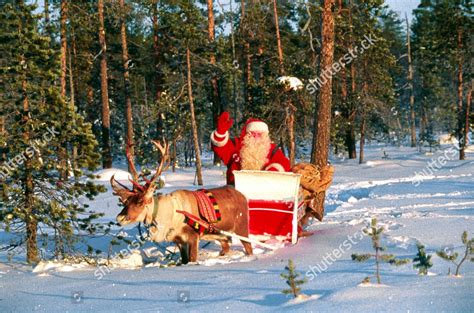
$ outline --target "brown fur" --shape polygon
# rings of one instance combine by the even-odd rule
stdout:
[[[145,222],[152,225],[153,216],[154,201],[158,201],[158,211],[155,221],[156,226],[155,234],[152,233],[152,240],[157,241],[172,241],[176,243],[180,249],[183,263],[187,263],[187,261],[196,262],[197,260],[199,240],[220,240],[222,248],[221,255],[225,255],[229,250],[228,238],[224,236],[215,234],[205,234],[200,237],[191,227],[184,223],[184,216],[175,210],[183,210],[199,217],[199,212],[196,199],[191,191],[183,190],[178,190],[170,194],[158,196],[146,201],[142,199],[131,197],[125,201],[126,206],[116,218],[122,225],[137,222]],[[241,236],[248,237],[248,207],[246,198],[238,191],[229,186],[219,188],[209,189],[215,197],[220,209],[222,220],[214,224],[219,229],[235,233]],[[242,241],[245,250],[248,255],[252,255],[252,248],[250,243]]]

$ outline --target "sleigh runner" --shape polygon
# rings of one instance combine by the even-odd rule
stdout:
[[[247,198],[249,209],[249,234],[256,235],[267,235],[285,237],[294,244],[297,242],[298,234],[298,222],[304,213],[304,203],[300,193],[300,174],[285,172],[251,171],[234,171],[236,189],[242,193]]]

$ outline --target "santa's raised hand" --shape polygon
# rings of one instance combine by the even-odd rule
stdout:
[[[218,117],[217,128],[217,133],[222,135],[224,134],[232,127],[233,123],[233,119],[231,119],[229,114],[228,112],[224,112]]]
[[[211,140],[212,148],[227,167],[227,184],[234,184],[234,178],[233,171],[248,170],[277,171],[284,172],[290,170],[290,163],[281,150],[271,140],[269,136],[269,129],[267,124],[260,120],[255,118],[249,118],[246,122],[241,132],[240,136],[233,139],[229,138],[229,130],[234,122],[230,117],[228,112],[223,112],[219,117],[217,121],[217,129],[211,133]]]

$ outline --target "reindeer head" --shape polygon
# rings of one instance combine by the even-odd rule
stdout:
[[[119,182],[112,176],[110,180],[114,194],[119,196],[120,200],[124,205],[124,209],[119,213],[116,219],[119,224],[123,226],[132,223],[145,221],[148,212],[152,212],[154,204],[153,194],[156,188],[155,182],[164,170],[165,171],[169,166],[169,160],[168,145],[165,141],[163,147],[160,142],[152,141],[152,142],[158,149],[162,156],[161,161],[154,174],[150,180],[143,175],[138,173],[134,164],[133,158],[129,152],[129,145],[126,149],[126,154],[132,176],[131,182],[134,188],[130,189]],[[139,183],[140,176],[145,183],[143,185]]]

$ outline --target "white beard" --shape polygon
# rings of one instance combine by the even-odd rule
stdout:
[[[262,134],[262,136],[257,138],[254,137],[250,134],[246,134],[243,139],[242,145],[240,153],[241,163],[241,170],[262,170],[264,165],[269,162],[267,157],[271,147],[271,141],[268,134]]]

